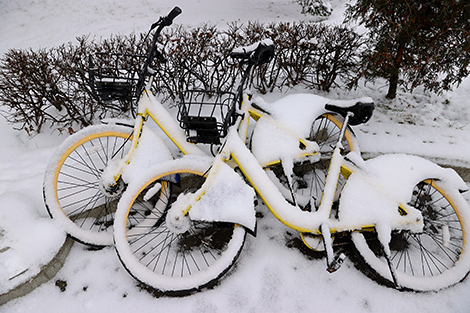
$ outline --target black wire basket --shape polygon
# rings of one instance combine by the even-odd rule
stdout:
[[[146,57],[145,55],[141,55],[101,52],[89,56],[89,84],[93,91],[104,101],[125,100],[132,101],[138,98],[140,91],[136,90],[139,77],[139,71]]]
[[[178,114],[177,118],[181,127],[185,130],[188,141],[193,143],[216,144],[220,144],[222,139],[227,135],[228,129],[234,122],[234,112],[236,100],[236,95],[231,92],[212,91],[200,90],[187,90],[178,105]]]

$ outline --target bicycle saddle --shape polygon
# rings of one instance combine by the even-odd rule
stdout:
[[[274,46],[272,40],[266,38],[265,40],[255,43],[249,46],[242,47],[236,48],[230,53],[230,56],[235,59],[247,60],[254,65],[259,65],[270,62],[274,55]]]
[[[349,124],[353,126],[365,123],[369,120],[372,115],[374,109],[374,105],[373,100],[369,97],[364,97],[364,98],[349,100],[333,100],[325,104],[325,109],[330,111],[335,112],[345,117],[349,111],[354,114],[349,118]]]

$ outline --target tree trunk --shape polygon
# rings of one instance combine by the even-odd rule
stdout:
[[[403,58],[403,56],[405,45],[405,40],[401,39],[403,40],[399,40],[400,44],[399,44],[396,57],[393,66],[393,68],[390,73],[389,84],[389,89],[386,98],[393,99],[396,97],[397,87],[398,87],[399,73]],[[400,39],[404,36],[399,36]]]
[[[390,99],[394,99],[396,96],[399,75],[398,74],[398,70],[394,70],[390,77],[389,82],[389,87],[388,92],[386,96],[386,98]]]

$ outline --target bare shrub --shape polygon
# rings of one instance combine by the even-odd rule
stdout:
[[[236,23],[229,24],[226,30],[221,31],[211,24],[189,29],[181,26],[166,29],[159,40],[167,60],[166,62],[155,61],[153,65],[157,72],[153,87],[156,94],[165,102],[175,101],[186,90],[196,88],[211,90],[232,90],[237,87],[239,65],[228,57],[235,47],[248,45],[266,38],[273,39],[276,51],[274,59],[271,63],[255,69],[250,83],[252,89],[262,93],[271,92],[276,89],[284,90],[300,84],[304,87],[326,91],[339,86],[353,86],[355,74],[359,65],[359,54],[363,45],[360,35],[345,27],[308,23],[289,23],[285,22],[266,24],[251,22],[245,25]],[[89,56],[99,52],[138,54],[146,51],[149,44],[148,40],[144,42],[144,34],[132,34],[128,36],[115,36],[97,41],[86,36],[77,38],[77,44],[68,43],[55,48],[37,50],[10,50],[0,58],[0,113],[18,128],[32,134],[41,131],[45,125],[59,130],[72,132],[77,128],[89,125],[106,116],[124,116],[129,114],[130,106],[129,100],[113,101],[102,101],[89,85],[88,68]]]

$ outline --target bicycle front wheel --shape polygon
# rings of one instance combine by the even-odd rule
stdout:
[[[191,293],[216,282],[235,262],[243,246],[246,232],[243,227],[230,223],[193,221],[188,219],[189,225],[187,230],[183,233],[175,232],[167,225],[166,220],[167,213],[179,196],[198,190],[205,180],[204,169],[198,168],[181,160],[177,160],[182,166],[172,166],[172,171],[164,170],[156,171],[151,179],[133,190],[139,190],[133,195],[123,194],[116,216],[115,225],[115,245],[119,258],[126,269],[132,276],[145,285],[153,289],[168,295],[182,295]]]
[[[133,128],[115,125],[97,125],[88,127],[72,135],[61,144],[50,160],[47,167],[43,185],[44,199],[46,207],[50,216],[60,222],[69,235],[80,242],[91,245],[103,246],[112,244],[112,228],[114,216],[119,198],[124,188],[124,183],[120,180],[114,190],[105,190],[101,185],[100,179],[104,170],[111,161],[124,157],[130,148]]]
[[[421,182],[415,186],[409,204],[421,211],[424,219],[424,230],[421,234],[408,231],[394,231],[389,245],[391,252],[391,262],[396,272],[397,284],[402,288],[419,291],[429,291],[442,289],[457,283],[464,279],[470,269],[470,243],[468,237],[470,229],[470,209],[467,202],[458,191],[450,189],[439,180],[429,179]],[[372,272],[379,280],[390,286],[394,286],[387,261],[383,256],[383,251],[377,238],[377,233],[352,233],[352,242]]]

